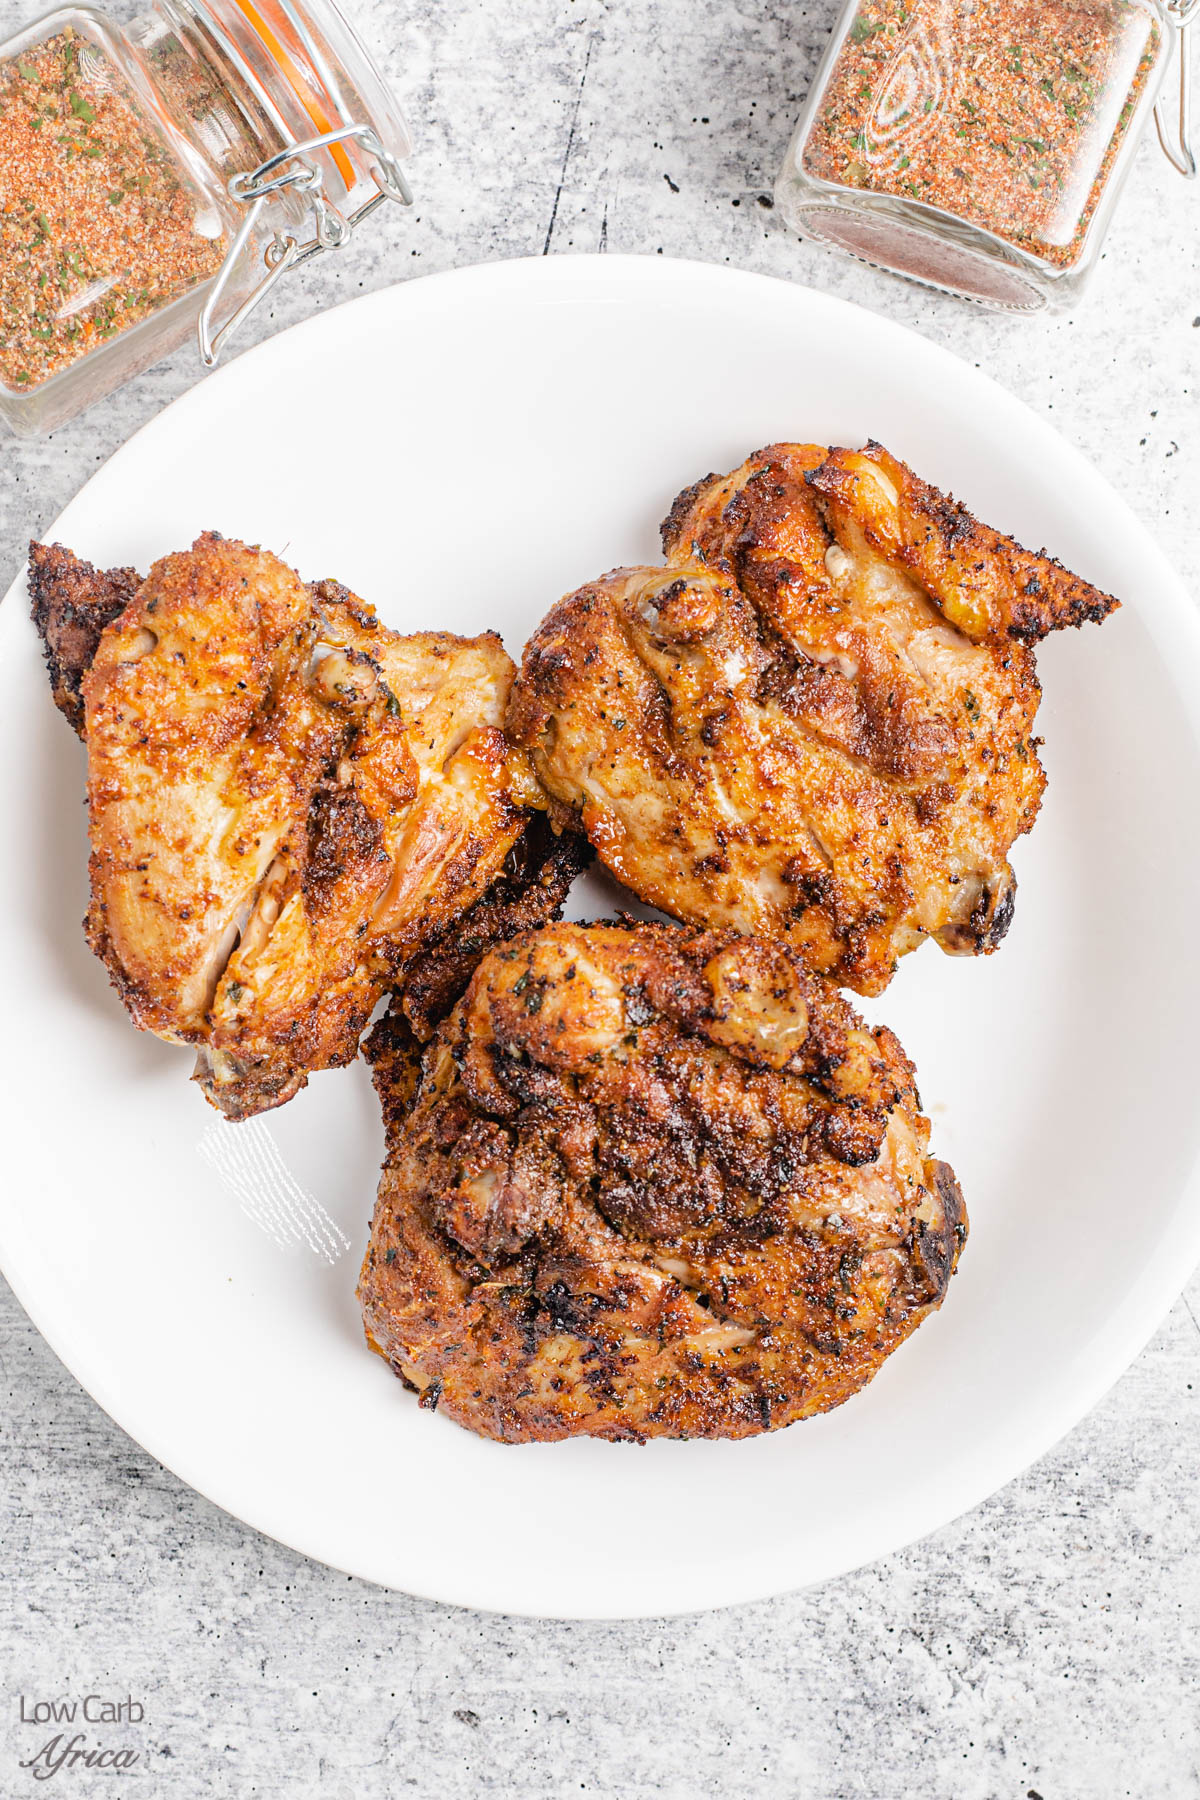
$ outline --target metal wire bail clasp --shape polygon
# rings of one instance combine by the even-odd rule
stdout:
[[[1179,66],[1179,94],[1176,139],[1172,140],[1167,122],[1165,102],[1160,98],[1155,104],[1154,117],[1160,146],[1172,166],[1188,180],[1197,176],[1197,156],[1192,134],[1191,103],[1191,28],[1200,13],[1200,0],[1168,0],[1168,10],[1178,29],[1176,50]]]
[[[248,208],[197,320],[199,349],[204,366],[213,367],[231,336],[287,271],[327,251],[340,249],[348,242],[358,224],[387,200],[410,206],[413,195],[400,161],[382,147],[373,128],[360,122],[288,146],[253,170],[233,176],[228,183],[229,194]],[[306,196],[313,214],[314,235],[304,242],[278,229],[264,251],[265,272],[252,293],[223,324],[213,329],[220,302],[263,211],[273,197],[291,187]],[[377,191],[347,216],[324,195],[322,170],[310,157],[315,152],[352,137],[375,159],[371,172]]]

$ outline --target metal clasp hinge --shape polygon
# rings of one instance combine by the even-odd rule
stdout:
[[[1192,139],[1191,96],[1191,27],[1200,12],[1200,0],[1169,0],[1169,10],[1178,28],[1176,52],[1179,64],[1179,92],[1176,140],[1172,141],[1166,115],[1165,102],[1160,98],[1155,105],[1154,114],[1156,129],[1160,145],[1169,162],[1185,179],[1195,179],[1198,167],[1196,149]]]
[[[354,124],[287,146],[252,171],[236,175],[228,181],[229,194],[248,208],[198,318],[199,352],[205,367],[213,367],[230,338],[286,272],[323,253],[344,247],[359,224],[387,200],[411,206],[413,193],[399,160],[383,148],[373,129],[365,124]],[[265,272],[252,293],[224,323],[213,329],[220,302],[266,205],[275,195],[291,187],[308,198],[314,215],[314,236],[304,242],[278,229],[264,251]],[[376,160],[370,171],[378,191],[348,215],[339,211],[324,194],[322,170],[309,159],[311,154],[352,137]]]

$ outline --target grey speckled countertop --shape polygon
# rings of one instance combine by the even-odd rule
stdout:
[[[1180,1800],[1200,1794],[1200,1282],[1196,1280],[1115,1391],[1053,1454],[972,1514],[917,1547],[820,1589],[763,1604],[666,1623],[577,1625],[505,1620],[412,1601],[309,1564],[213,1509],[132,1445],[64,1372],[6,1290],[0,1298],[0,1795],[38,1791],[18,1765],[46,1736],[19,1719],[20,1696],[133,1695],[147,1716],[118,1735],[143,1753],[132,1774],[62,1772],[55,1787],[96,1793],[369,1800],[399,1794],[795,1795],[810,1800],[1024,1800]],[[1145,145],[1091,294],[1075,317],[1010,321],[927,295],[794,240],[765,200],[835,11],[832,0],[452,0],[351,0],[415,123],[415,212],[281,291],[267,331],[361,290],[489,258],[603,249],[730,262],[848,295],[950,346],[1048,415],[1119,487],[1193,585],[1200,565],[1194,494],[1200,486],[1200,199]],[[0,445],[0,589],[19,568],[24,549],[115,447],[198,376],[185,351],[49,442]],[[0,35],[25,19],[15,0],[0,0]]]

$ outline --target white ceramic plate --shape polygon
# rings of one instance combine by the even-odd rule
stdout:
[[[746,274],[656,259],[583,258],[495,265],[410,283],[333,311],[264,345],[201,384],[113,456],[48,534],[100,563],[146,564],[208,526],[274,547],[311,577],[334,574],[374,601],[389,625],[501,630],[514,655],[551,601],[611,565],[658,558],[656,526],[679,487],[780,437],[858,444],[872,433],[991,522],[1056,555],[1129,603],[1111,624],[1049,643],[1042,656],[1048,797],[1035,834],[1015,851],[1021,889],[1011,936],[995,959],[952,962],[930,946],[909,960],[878,1007],[916,1059],[938,1153],[956,1165],[971,1209],[972,1237],[946,1303],[861,1396],[833,1415],[745,1444],[494,1446],[423,1410],[364,1346],[354,1296],[383,1140],[365,1068],[320,1075],[297,1101],[250,1128],[221,1123],[188,1080],[191,1056],[133,1032],[79,931],[87,893],[82,751],[51,705],[21,583],[0,610],[0,1006],[4,1171],[0,1181],[0,1262],[30,1314],[75,1375],[126,1430],[187,1481],[251,1525],[329,1564],[417,1594],[499,1610],[558,1616],[651,1616],[762,1596],[838,1574],[941,1526],[1015,1475],[1081,1417],[1138,1351],[1200,1256],[1198,854],[1200,633],[1184,591],[1146,533],[1088,464],[1011,396],[925,340],[828,297]],[[596,886],[577,895],[577,914],[611,910],[615,893]]]

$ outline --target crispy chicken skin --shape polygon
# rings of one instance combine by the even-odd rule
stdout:
[[[29,583],[33,621],[41,637],[54,701],[80,736],[85,731],[81,681],[95,654],[104,628],[133,600],[142,580],[132,567],[102,571],[58,545],[33,544],[29,548]]]
[[[863,452],[778,443],[726,477],[711,476],[678,497],[663,528],[667,569],[620,569],[559,602],[530,640],[509,709],[509,736],[526,747],[563,820],[579,818],[604,863],[643,900],[689,923],[785,935],[811,967],[869,995],[884,990],[900,957],[930,936],[952,955],[991,952],[1011,920],[1016,885],[1007,853],[1035,820],[1044,784],[1033,727],[1040,696],[1032,646],[1050,630],[1103,619],[1118,603],[1060,567],[984,526],[873,442]]]
[[[451,1002],[470,975],[459,944],[452,957],[446,938],[502,877],[502,893],[477,920],[472,941],[483,945],[520,888],[530,922],[555,916],[564,891],[561,846],[544,846],[545,872],[516,852],[540,796],[522,754],[510,751],[501,727],[514,668],[494,633],[469,640],[431,631],[402,638],[380,626],[371,610],[334,581],[309,586],[272,554],[208,534],[189,550],[159,561],[100,633],[90,662],[78,676],[64,654],[51,666],[56,688],[83,693],[92,856],[87,934],[138,1027],[199,1047],[198,1077],[209,1099],[234,1120],[290,1099],[312,1071],[351,1061],[375,1003],[433,948],[438,985],[428,971],[415,1023],[431,1031],[433,1004]],[[62,614],[50,575],[34,591],[47,621]],[[77,579],[105,592],[130,582],[89,572]],[[57,579],[69,587],[76,575],[56,552]]]
[[[477,1433],[508,1442],[567,1438],[747,1437],[829,1409],[854,1394],[945,1295],[967,1228],[953,1171],[927,1156],[929,1124],[920,1114],[911,1066],[889,1030],[867,1031],[844,1000],[782,943],[656,924],[547,927],[490,952],[418,1065],[403,1020],[391,1013],[368,1040],[387,1125],[388,1151],[359,1291],[368,1341],[423,1401]]]

